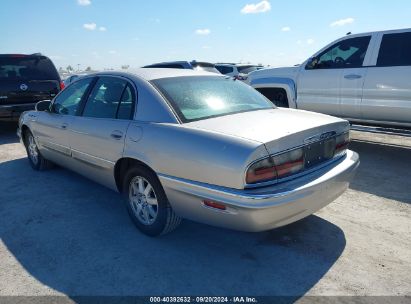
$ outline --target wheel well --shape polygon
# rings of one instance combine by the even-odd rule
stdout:
[[[21,134],[23,142],[24,142],[25,138],[27,132],[31,130],[25,125],[22,125],[21,132]]]
[[[269,87],[271,88],[256,88],[257,92],[258,91],[271,101],[277,106],[282,107],[289,107],[289,104],[286,90],[282,88],[273,88]]]
[[[118,160],[116,164],[115,163],[114,173],[116,185],[119,192],[122,192],[123,186],[123,179],[126,173],[129,168],[138,166],[143,167],[151,171],[157,176],[157,175],[153,169],[151,168],[146,164],[138,160],[131,158],[123,158],[119,160]]]

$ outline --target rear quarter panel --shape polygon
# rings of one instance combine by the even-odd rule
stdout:
[[[185,127],[185,125],[157,123],[133,122],[128,130],[124,151],[124,157],[134,158],[143,162],[149,166],[158,174],[226,187],[240,189],[244,188],[245,171],[248,165],[256,159],[267,156],[268,154],[265,146],[261,143],[222,134]]]

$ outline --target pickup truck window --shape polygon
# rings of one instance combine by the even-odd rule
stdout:
[[[386,34],[383,37],[378,58],[377,62],[377,66],[381,67],[394,66],[411,66],[411,32],[404,33]]]
[[[344,40],[338,42],[327,49],[318,55],[318,61],[314,68],[315,69],[325,69],[348,68],[357,68],[362,66],[363,64],[370,40],[371,40],[371,36],[366,36],[362,37],[358,37]]]

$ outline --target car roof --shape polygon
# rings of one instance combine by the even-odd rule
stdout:
[[[130,69],[126,71],[128,72],[122,71],[108,71],[95,73],[94,75],[117,75],[121,76],[134,75],[147,81],[166,78],[182,77],[193,76],[205,76],[224,77],[224,75],[215,74],[215,73],[198,70],[184,69],[159,68],[138,68],[136,69]]]

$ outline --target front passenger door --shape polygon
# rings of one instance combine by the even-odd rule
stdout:
[[[81,116],[78,116],[73,119],[70,135],[70,143],[72,156],[76,161],[76,169],[81,173],[111,188],[116,189],[113,172],[116,161],[122,157],[126,133],[131,120],[134,114],[136,95],[133,85],[126,79],[121,77],[107,76],[99,77],[93,89],[84,105]]]

